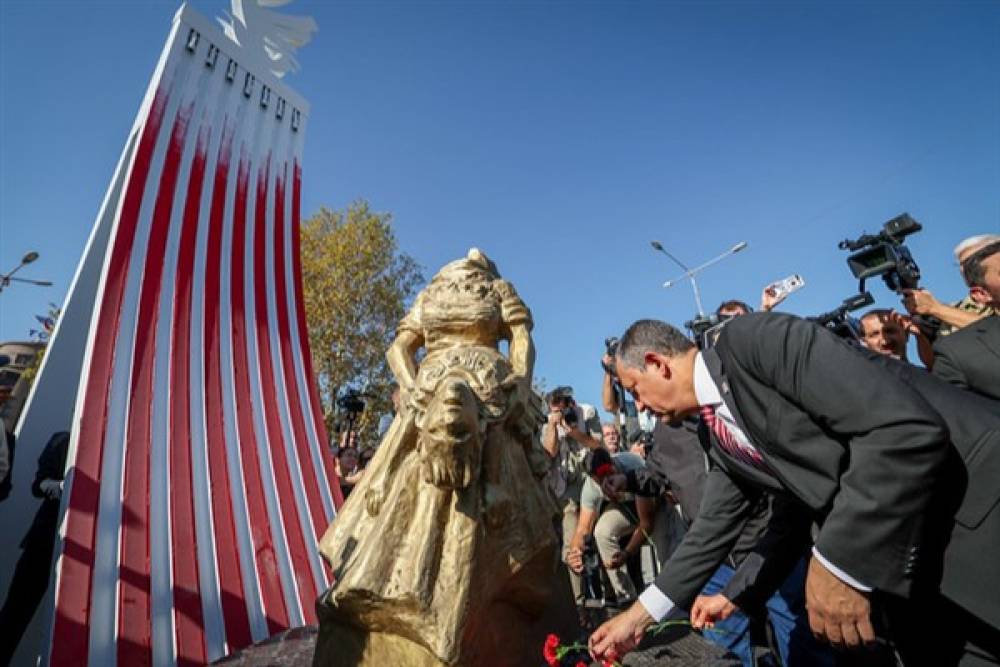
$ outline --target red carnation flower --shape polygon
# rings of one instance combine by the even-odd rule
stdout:
[[[543,649],[543,656],[547,664],[551,667],[557,667],[560,661],[559,657],[557,655],[557,649],[560,644],[560,640],[558,636],[554,634],[549,634],[546,639]]]

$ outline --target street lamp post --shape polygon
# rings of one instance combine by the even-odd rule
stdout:
[[[5,288],[10,286],[11,282],[18,282],[40,286],[50,286],[53,284],[49,281],[45,281],[11,277],[24,266],[33,262],[38,259],[39,253],[34,251],[30,251],[23,256],[19,265],[7,273],[0,276],[0,293]]]

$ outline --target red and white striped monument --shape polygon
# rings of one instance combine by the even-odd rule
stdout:
[[[71,431],[52,581],[45,601],[19,648],[18,658],[39,654],[44,664],[110,666],[202,664],[288,628],[316,622],[314,600],[330,581],[316,545],[341,502],[318,401],[307,340],[299,258],[301,161],[309,104],[278,77],[295,66],[293,51],[316,28],[311,19],[279,15],[250,1],[235,0],[225,31],[184,5],[177,14],[84,253],[43,368],[19,427],[14,492],[1,509],[4,533],[12,543],[27,529],[38,502],[28,489],[40,451],[53,431]],[[4,548],[0,586],[6,591],[12,566]]]

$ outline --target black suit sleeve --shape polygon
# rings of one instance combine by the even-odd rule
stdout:
[[[776,435],[766,445],[785,461],[794,462],[795,469],[839,475],[839,489],[832,500],[815,544],[820,554],[862,584],[907,597],[912,583],[905,572],[907,558],[913,559],[919,550],[924,514],[932,497],[930,491],[943,472],[949,441],[947,428],[939,415],[915,390],[822,327],[788,315],[771,314],[739,318],[729,342],[747,372],[764,386],[775,389],[780,396],[765,392],[773,404],[767,409],[769,432]],[[846,451],[829,451],[839,445]]]
[[[704,496],[698,515],[672,556],[663,566],[654,584],[677,606],[688,609],[717,568],[723,563],[737,541],[756,498],[756,493],[738,485],[720,468],[714,465],[707,475]]]
[[[786,579],[800,559],[806,554],[811,543],[810,531],[811,519],[799,503],[787,497],[771,497],[770,501],[771,515],[763,535],[752,551],[741,562],[734,575],[723,589],[722,594],[743,610],[760,609]]]
[[[935,356],[932,371],[933,375],[949,383],[965,389],[969,389],[968,380],[965,371],[961,368],[958,360],[953,358],[953,346],[944,344],[948,342],[946,339],[936,344],[934,348]]]

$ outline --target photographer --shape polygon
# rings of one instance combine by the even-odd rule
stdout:
[[[934,354],[931,342],[916,324],[908,317],[889,309],[873,309],[866,312],[860,319],[862,343],[869,349],[909,363],[907,356],[907,344],[911,334],[916,337],[919,357],[928,369],[933,365]]]
[[[360,465],[360,457],[357,447],[353,446],[343,446],[337,453],[335,462],[337,478],[342,492],[343,497],[345,501],[363,474],[363,469]]]
[[[583,549],[586,537],[593,534],[601,560],[619,603],[636,599],[636,589],[625,565],[628,558],[637,554],[642,545],[649,540],[659,561],[669,555],[671,543],[670,521],[679,522],[679,518],[667,507],[658,508],[656,499],[625,493],[609,496],[602,491],[601,482],[611,475],[628,473],[646,465],[641,458],[628,452],[612,455],[603,449],[595,449],[587,456],[587,478],[582,489],[579,520],[568,550],[567,563],[573,572],[583,574]],[[676,545],[683,534],[683,528],[675,527],[672,543]],[[623,548],[621,541],[627,537],[628,541]]]
[[[934,349],[936,356],[933,373],[942,379],[995,400],[1000,400],[1000,315],[992,314],[937,342]],[[983,306],[992,307],[995,312],[1000,303],[1000,239],[981,247],[967,257],[963,266],[963,273],[970,287],[970,297]]]
[[[944,336],[954,332],[986,316],[997,313],[996,307],[968,296],[951,305],[938,301],[931,292],[925,289],[903,289],[903,305],[910,314],[934,317],[943,323],[938,335]],[[991,244],[1000,241],[1000,235],[992,234],[985,234],[967,238],[958,244],[954,250],[955,257],[960,266],[963,277],[970,286],[964,263],[979,250]]]
[[[545,478],[556,499],[561,512],[562,550],[562,561],[567,562],[568,548],[576,530],[579,512],[579,504],[584,478],[585,457],[588,451],[601,447],[601,426],[595,409],[588,405],[577,405],[572,395],[572,387],[560,386],[548,393],[545,398],[549,408],[548,418],[542,429],[542,446],[550,461],[549,469]],[[583,597],[580,576],[570,570],[570,582],[576,602],[581,612],[581,622],[587,623],[582,609]]]

